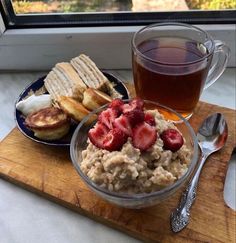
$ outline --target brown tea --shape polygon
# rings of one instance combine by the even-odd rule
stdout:
[[[204,85],[208,70],[210,61],[204,58],[208,53],[206,48],[201,44],[188,39],[167,37],[161,37],[163,38],[151,39],[143,42],[138,45],[137,48],[145,57],[145,58],[133,52],[133,68],[135,87],[137,95],[141,98],[158,102],[171,108],[182,114],[185,117],[191,114],[197,103]]]

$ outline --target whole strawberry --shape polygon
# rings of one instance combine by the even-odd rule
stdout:
[[[168,129],[163,132],[162,132],[160,136],[163,141],[164,144],[163,148],[167,150],[172,150],[170,151],[175,152],[179,150],[182,146],[184,142],[182,135],[175,129]]]

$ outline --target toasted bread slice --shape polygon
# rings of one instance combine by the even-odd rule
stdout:
[[[83,93],[87,87],[81,79],[75,70],[70,63],[64,62],[56,64],[55,69],[59,72],[57,73],[61,73],[70,84],[72,88],[74,87],[76,88],[72,91],[76,94],[76,92],[81,93]]]
[[[45,86],[48,91],[54,100],[59,100],[57,99],[61,96],[66,96],[74,98],[80,100],[82,100],[83,96],[83,93],[87,87],[70,64],[71,63],[67,63],[63,62],[64,63],[58,63],[47,76],[44,81],[45,82]]]
[[[81,103],[77,101],[72,98],[64,96],[61,96],[58,101],[58,103],[60,107],[68,116],[72,118],[76,121],[78,122],[83,121],[81,120],[91,112],[85,108]],[[87,122],[87,124],[89,124],[96,120],[97,116],[95,115],[93,115]]]
[[[81,55],[72,59],[71,62],[72,65],[75,69],[80,77],[83,81],[88,87],[104,91],[106,91],[106,87],[105,85],[108,81],[107,79],[103,74],[97,67],[95,63],[87,56],[83,54],[81,54]]]
[[[112,101],[112,98],[103,92],[95,89],[89,88],[84,92],[83,96],[84,95],[82,103],[87,109],[92,110],[99,108],[99,107],[108,103]]]
[[[115,90],[112,83],[108,80],[106,76],[101,72],[93,61],[87,56],[83,54],[81,54],[81,55],[72,59],[71,62],[72,65],[75,69],[80,77],[83,81],[89,88],[93,88],[107,93],[113,98],[122,98],[122,95]]]

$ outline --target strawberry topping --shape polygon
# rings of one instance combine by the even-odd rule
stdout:
[[[148,123],[144,122],[139,124],[133,129],[133,135],[132,139],[133,145],[134,147],[139,149],[142,151],[144,151],[150,148],[155,142],[157,138],[157,132],[155,128],[155,127],[149,125]]]
[[[101,112],[99,116],[98,117],[98,121],[102,123],[108,127],[106,128],[112,129],[113,127],[113,125],[112,125],[114,121],[118,116],[118,114],[116,110],[109,108]]]
[[[132,128],[130,124],[129,119],[124,115],[119,116],[121,117],[116,118],[113,124],[114,126],[115,127],[123,132],[128,136],[132,136]]]
[[[140,98],[135,98],[126,104],[120,99],[114,99],[110,104],[106,110],[102,111],[98,117],[98,121],[95,127],[91,129],[88,134],[90,140],[93,144],[99,148],[104,149],[111,151],[120,150],[130,136],[134,147],[140,149],[141,151],[145,151],[151,147],[155,142],[158,136],[155,125],[155,120],[153,115],[144,112],[144,103]]]
[[[137,97],[138,98],[133,98],[135,99],[131,100],[130,105],[133,107],[143,110],[144,106],[144,101],[141,99]]]
[[[163,141],[164,145],[164,149],[168,150],[172,150],[170,151],[175,152],[181,148],[184,142],[182,135],[176,130],[174,129],[168,129],[163,132],[162,133],[160,136]]]
[[[90,140],[93,144],[94,145],[99,148],[104,149],[103,142],[106,135],[108,134],[109,130],[106,126],[101,123],[98,122],[95,126],[95,127],[89,130],[88,135],[88,136]]]
[[[109,105],[109,107],[115,110],[120,114],[122,113],[122,108],[124,104],[124,102],[120,99],[119,98],[112,100],[112,101]]]
[[[122,108],[123,113],[126,114],[124,113],[130,112],[136,109],[143,110],[144,105],[143,101],[139,98],[136,98],[132,100],[127,104],[124,104]]]
[[[122,108],[122,110],[123,114],[124,114],[133,110],[134,109],[136,109],[129,104],[124,104]]]
[[[120,150],[123,145],[127,140],[127,136],[119,129],[117,128],[111,129],[104,139],[103,144],[103,146],[106,150],[111,151]]]
[[[152,126],[155,126],[156,125],[155,118],[153,117],[154,116],[149,113],[146,113],[144,119],[145,122]]]
[[[143,110],[137,109],[136,107],[136,109],[129,111],[124,114],[128,119],[130,123],[133,127],[139,123],[143,122],[144,120],[144,114]]]

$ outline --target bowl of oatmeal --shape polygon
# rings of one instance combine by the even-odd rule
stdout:
[[[112,203],[123,207],[134,208],[140,208],[150,206],[159,203],[173,195],[189,178],[193,172],[197,162],[198,152],[198,147],[195,134],[189,123],[180,115],[171,109],[154,102],[136,98],[129,100],[114,100],[109,104],[101,107],[90,114],[80,123],[75,131],[71,141],[70,150],[71,159],[75,168],[82,179],[87,185],[91,189],[98,195],[104,199]],[[95,113],[99,119],[89,126],[85,123]],[[166,114],[179,118],[178,123],[174,123],[166,118]]]

